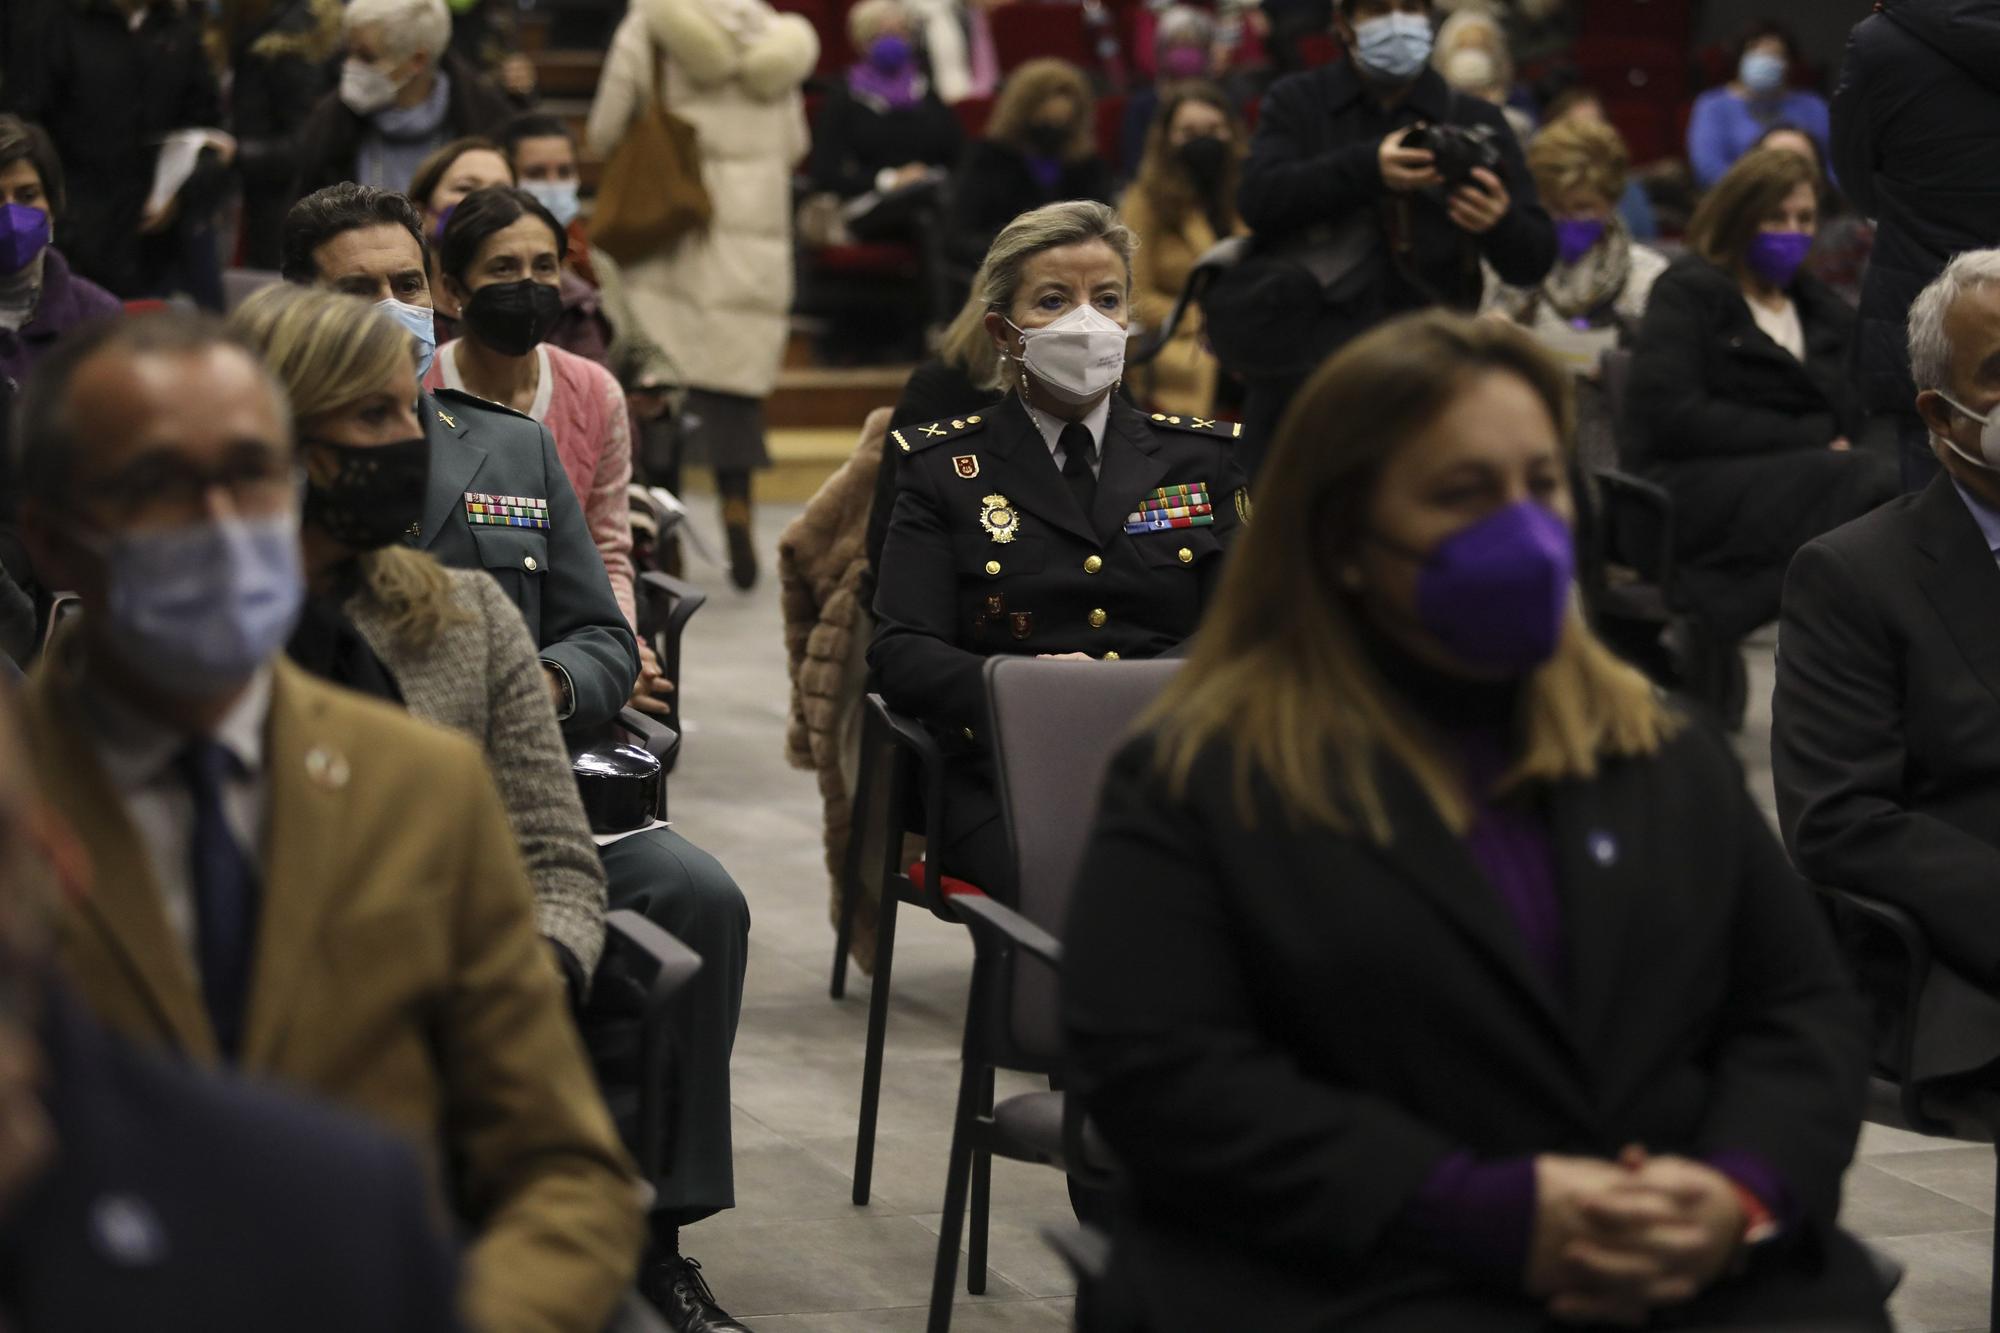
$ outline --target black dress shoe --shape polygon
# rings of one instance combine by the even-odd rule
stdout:
[[[640,1279],[640,1291],[676,1333],[749,1333],[749,1329],[721,1309],[702,1275],[699,1263],[680,1255],[651,1264]]]

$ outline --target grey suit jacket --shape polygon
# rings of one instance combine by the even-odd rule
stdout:
[[[518,608],[544,660],[565,674],[573,690],[574,708],[562,720],[566,729],[587,734],[607,726],[628,700],[639,673],[636,641],[614,598],[601,559],[547,429],[523,415],[458,391],[441,390],[420,399],[419,414],[431,445],[431,475],[416,545],[449,567],[485,570]],[[521,525],[473,521],[470,496],[489,496],[535,515]]]
[[[603,951],[607,880],[589,830],[535,648],[518,613],[495,581],[478,572],[451,570],[452,602],[464,619],[446,626],[430,645],[415,649],[392,634],[388,612],[365,588],[343,606],[351,622],[392,673],[410,714],[469,736],[483,749],[532,883],[540,932],[567,948],[589,977]]]

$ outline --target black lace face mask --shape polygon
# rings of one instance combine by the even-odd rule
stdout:
[[[356,552],[380,549],[396,543],[420,520],[429,478],[429,442],[419,436],[377,446],[352,446],[321,440],[303,441],[311,456],[304,510],[305,522],[319,526],[331,538]]]

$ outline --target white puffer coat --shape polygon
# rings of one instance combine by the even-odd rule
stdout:
[[[608,158],[657,88],[664,87],[668,109],[693,125],[699,138],[703,178],[715,207],[711,229],[659,254],[622,267],[628,302],[645,335],[665,350],[690,387],[760,398],[772,391],[782,359],[792,298],[791,177],[809,142],[799,87],[818,61],[819,43],[811,24],[796,15],[780,15],[761,0],[635,0],[614,36],[585,131],[592,150]]]

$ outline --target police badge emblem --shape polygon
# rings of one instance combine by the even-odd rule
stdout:
[[[979,522],[984,530],[995,543],[1011,543],[1016,537],[1018,529],[1018,515],[1004,495],[992,494],[983,498]]]
[[[957,476],[963,479],[974,479],[978,477],[980,470],[979,461],[976,455],[960,455],[953,457],[952,462]]]

